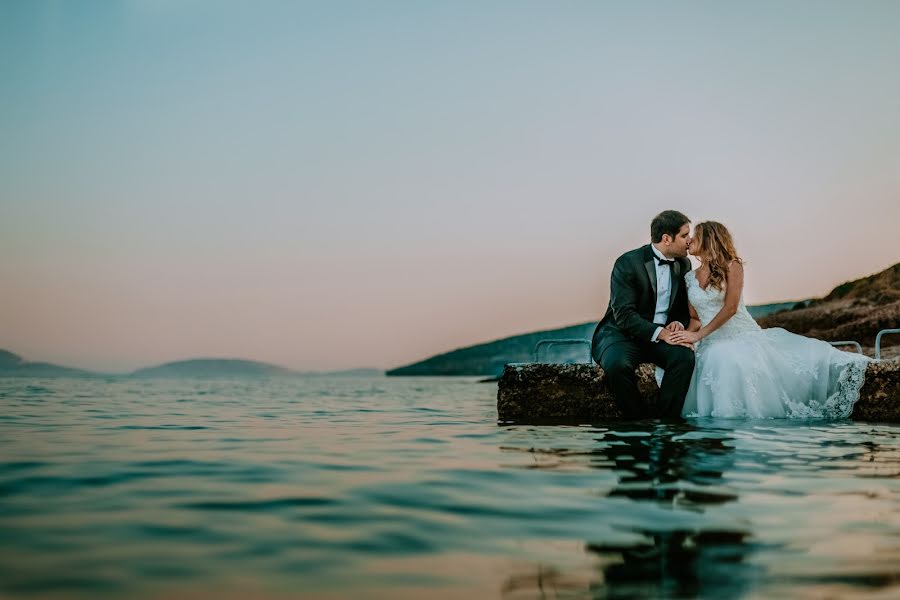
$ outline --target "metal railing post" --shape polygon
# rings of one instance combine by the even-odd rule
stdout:
[[[555,345],[570,344],[582,344],[587,345],[589,358],[587,362],[589,363],[591,359],[590,354],[591,341],[586,339],[577,339],[571,338],[569,339],[548,339],[539,341],[535,346],[533,354],[535,363],[540,362],[540,349],[546,344],[548,356],[550,351]]]
[[[875,346],[875,359],[880,361],[881,347],[881,338],[886,334],[895,334],[900,333],[900,329],[895,328],[893,329],[886,329],[882,330],[876,335]]]
[[[828,342],[833,346],[840,346],[851,345],[855,347],[858,354],[864,354],[860,343],[852,340],[846,341],[840,341]]]

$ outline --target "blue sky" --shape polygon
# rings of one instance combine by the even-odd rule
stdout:
[[[396,365],[449,349],[516,333],[598,319],[606,307],[609,267],[619,253],[646,242],[651,216],[668,207],[729,224],[748,263],[746,297],[750,304],[822,295],[835,285],[900,262],[895,230],[900,221],[900,99],[900,2],[231,2],[5,1],[0,6],[0,275],[5,280],[0,345],[31,358],[112,371],[193,356],[236,356],[307,369]]]

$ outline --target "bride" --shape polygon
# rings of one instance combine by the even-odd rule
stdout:
[[[691,319],[689,327],[674,334],[673,343],[693,343],[696,348],[695,367],[682,413],[686,417],[708,416],[730,418],[848,418],[859,395],[869,358],[839,350],[823,341],[794,334],[780,328],[761,329],[744,306],[742,294],[744,274],[743,263],[737,254],[730,233],[722,224],[710,221],[697,224],[689,251],[700,260],[700,267],[685,276]]]

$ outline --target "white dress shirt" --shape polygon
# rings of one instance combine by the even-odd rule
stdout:
[[[668,310],[672,286],[673,267],[661,264],[658,260],[654,260],[656,266],[657,294],[655,311],[653,322],[660,326],[655,331],[651,338],[651,342],[656,342],[663,328],[667,324]],[[651,244],[651,248],[655,256],[666,261],[670,260],[663,255],[656,247]]]

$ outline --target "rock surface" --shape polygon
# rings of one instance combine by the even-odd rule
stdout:
[[[860,399],[856,404],[851,417],[856,420],[890,422],[900,422],[900,360],[885,360],[871,363],[867,369],[864,384],[860,392]]]
[[[792,310],[777,312],[757,320],[763,328],[780,327],[794,333],[826,340],[856,340],[866,347],[874,347],[876,333],[882,330],[900,327],[900,263],[876,274],[837,286],[825,298],[801,303],[806,305]],[[885,348],[900,345],[900,335],[892,334],[884,337],[882,341]]]
[[[498,419],[504,422],[527,423],[595,423],[621,418],[620,414],[605,383],[605,373],[599,366],[588,364],[565,365],[557,364],[511,364],[506,366],[498,385]],[[860,397],[851,416],[855,420],[887,422],[900,422],[900,360],[875,362],[868,367]],[[658,390],[652,365],[644,364],[638,367],[638,387],[651,404],[656,402]]]

